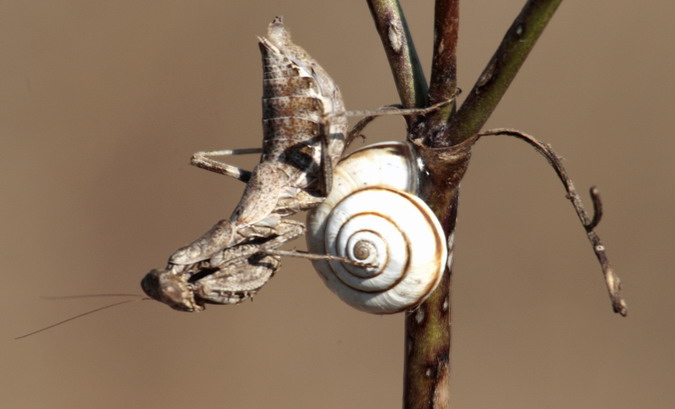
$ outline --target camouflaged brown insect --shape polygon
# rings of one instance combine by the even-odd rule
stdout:
[[[171,256],[170,264],[188,264],[205,259],[226,247],[236,244],[248,238],[241,231],[244,227],[258,224],[274,227],[281,217],[314,207],[323,200],[330,190],[332,168],[340,158],[344,149],[347,124],[346,117],[335,113],[344,113],[344,103],[338,87],[321,66],[304,50],[291,42],[290,35],[284,27],[281,18],[277,17],[269,26],[266,38],[259,38],[263,67],[263,138],[260,163],[250,172],[214,161],[209,157],[231,151],[195,154],[193,164],[246,181],[247,185],[239,203],[228,220],[220,221],[207,233],[191,244],[178,250]]]
[[[330,190],[332,169],[340,158],[344,149],[347,126],[342,97],[338,87],[322,67],[302,48],[292,43],[280,17],[276,17],[269,26],[267,36],[259,39],[263,65],[263,148],[196,153],[191,162],[200,167],[236,178],[247,183],[241,199],[229,219],[219,221],[207,232],[192,243],[179,249],[171,255],[167,269],[153,270],[141,281],[146,294],[177,309],[190,311],[199,310],[203,302],[224,303],[239,303],[252,295],[272,276],[279,265],[279,256],[266,255],[264,264],[259,263],[260,258],[243,257],[238,251],[248,254],[253,247],[268,251],[303,234],[305,226],[300,223],[284,221],[282,217],[313,207],[322,202]],[[251,172],[213,160],[212,156],[237,154],[261,152],[261,161]],[[207,287],[219,289],[215,292],[199,291]],[[274,237],[274,246],[262,245]]]

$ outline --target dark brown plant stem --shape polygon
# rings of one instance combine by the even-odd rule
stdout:
[[[451,118],[447,133],[447,140],[454,144],[465,140],[479,132],[499,102],[562,0],[529,0],[524,7],[507,32],[499,47],[457,113]]]
[[[450,308],[451,268],[445,270],[439,285],[429,298],[415,310],[406,313],[405,326],[404,393],[404,409],[430,408],[439,409],[449,407],[450,399],[450,328],[451,312]],[[444,225],[444,229],[454,230],[457,211],[457,195],[455,195],[448,217],[449,225]],[[448,252],[453,252],[451,247]]]
[[[404,409],[449,408],[450,401],[451,304],[451,265],[459,191],[458,187],[468,165],[472,140],[451,147],[438,149],[424,146],[419,139],[412,141],[427,169],[419,194],[431,208],[438,218],[448,239],[449,261],[441,282],[431,296],[416,309],[406,314],[405,339]]]
[[[398,0],[366,0],[374,20],[376,28],[379,34],[392,71],[401,102],[404,108],[426,107],[427,85],[420,62],[415,49],[406,21]],[[406,120],[410,126],[412,118],[406,116]]]
[[[406,314],[404,390],[404,408],[449,408],[450,302],[451,271],[447,268],[440,284],[428,299],[414,311]],[[443,129],[454,109],[454,102],[433,112],[425,117],[412,118],[408,121],[410,138],[416,140],[415,144],[430,172],[420,195],[430,206],[439,218],[447,237],[453,234],[456,217],[458,192],[456,188],[468,162],[468,150],[459,149],[460,153],[439,152],[429,148],[421,141],[430,141],[431,122],[434,129]],[[393,1],[369,1],[370,9],[388,57],[403,106],[426,106],[426,87],[422,71],[399,4]],[[436,5],[434,54],[432,74],[432,88],[428,96],[436,103],[454,98],[456,91],[456,60],[455,55],[457,39],[458,5],[459,0],[439,0]],[[391,27],[403,27],[403,34],[398,34],[406,40],[399,53],[392,45]],[[452,185],[449,180],[457,182]]]
[[[452,269],[451,264],[444,273],[441,283],[428,299],[415,310],[406,314],[405,333],[404,409],[445,408],[450,406],[451,297],[451,285]],[[409,128],[409,136],[423,159],[429,173],[419,194],[431,208],[439,219],[449,240],[449,260],[452,256],[459,192],[457,188],[467,166],[470,152],[462,146],[440,149],[436,147],[450,147],[450,142],[443,140],[448,120],[455,111],[454,102],[420,118]],[[429,95],[430,104],[453,98],[456,92],[456,56],[459,16],[459,0],[436,0],[434,17],[434,48]]]
[[[459,182],[464,175],[470,156],[470,148],[476,138],[469,138],[478,132],[494,109],[561,0],[530,0],[505,37],[499,49],[460,110],[462,117],[454,114],[454,104],[423,117],[414,117],[408,121],[409,140],[414,144],[429,173],[422,184],[420,195],[436,213],[449,239],[449,250],[452,251],[453,233],[456,220]],[[447,268],[441,284],[428,300],[406,315],[406,345],[404,383],[404,408],[449,408],[450,304],[451,269]],[[421,98],[423,75],[414,51],[414,47],[398,2],[367,0],[388,57],[404,107],[424,106],[426,98]],[[428,99],[433,103],[451,98],[456,93],[456,54],[459,0],[436,0],[434,27],[434,49],[431,86]],[[403,29],[403,36],[397,31]]]
[[[433,104],[453,98],[457,92],[456,65],[456,54],[458,38],[459,18],[459,0],[438,0],[435,5],[434,22],[434,43],[429,95],[429,104]],[[446,143],[439,143],[436,139],[445,137],[445,131],[449,118],[454,114],[456,104],[454,102],[437,110],[426,117],[428,130],[425,140],[425,145],[433,147],[449,145]]]
[[[449,262],[440,284],[430,297],[415,310],[406,314],[405,336],[404,409],[449,408],[450,404],[451,301],[451,288],[452,266]],[[448,121],[455,111],[455,101],[414,122],[409,130],[409,137],[414,143],[429,171],[419,194],[432,209],[441,223],[448,241],[449,261],[452,257],[459,192],[458,186],[468,164],[470,145],[450,147],[449,141],[443,141]],[[457,90],[456,69],[456,53],[458,37],[459,9],[459,0],[436,0],[434,15],[434,47],[428,103],[432,104],[453,98]]]

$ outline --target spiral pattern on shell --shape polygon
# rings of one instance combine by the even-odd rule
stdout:
[[[344,301],[357,309],[373,313],[384,314],[408,310],[423,302],[438,284],[446,264],[447,250],[444,235],[440,224],[429,207],[415,195],[420,169],[411,147],[404,143],[389,142],[370,146],[355,152],[341,161],[334,170],[332,190],[328,198],[308,215],[307,238],[309,250],[313,253],[334,255],[372,265],[365,268],[337,261],[312,261],[328,287]]]

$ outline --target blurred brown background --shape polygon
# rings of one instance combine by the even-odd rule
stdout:
[[[110,300],[43,300],[41,296],[140,291],[139,281],[150,268],[163,266],[168,254],[230,213],[244,185],[187,165],[193,151],[258,146],[260,139],[260,63],[256,40],[276,14],[283,15],[296,40],[321,62],[341,86],[349,109],[367,109],[398,101],[395,89],[365,2],[313,1],[216,1],[107,2],[55,1],[0,1],[0,258],[4,280],[0,308],[0,394],[3,408],[400,408],[402,381],[402,316],[371,316],[352,310],[327,291],[307,261],[290,259],[253,302],[234,307],[211,307],[202,314],[178,313],[156,302],[137,303],[102,312],[20,341],[11,338],[103,304]],[[581,191],[598,184],[607,209],[599,232],[624,283],[630,311],[627,319],[613,315],[595,257],[554,173],[530,147],[508,138],[490,138],[478,143],[462,190],[453,287],[452,407],[458,408],[672,408],[675,404],[674,204],[675,146],[672,1],[565,1],[488,125],[522,128],[555,146]],[[524,1],[463,1],[461,6],[459,86],[469,90]],[[430,64],[432,1],[403,2],[424,66]],[[367,130],[368,142],[403,138],[403,121],[386,117]],[[236,159],[241,166],[252,167],[256,157]]]

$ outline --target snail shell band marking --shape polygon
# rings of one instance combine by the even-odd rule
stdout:
[[[309,250],[314,253],[335,255],[373,264],[373,267],[363,268],[334,261],[314,260],[313,264],[328,287],[344,301],[357,309],[372,313],[385,314],[409,310],[423,302],[439,283],[446,265],[447,253],[446,240],[439,222],[426,204],[416,196],[420,169],[412,148],[406,143],[389,142],[369,146],[355,152],[342,160],[334,170],[332,191],[326,200],[309,214],[307,239]]]

